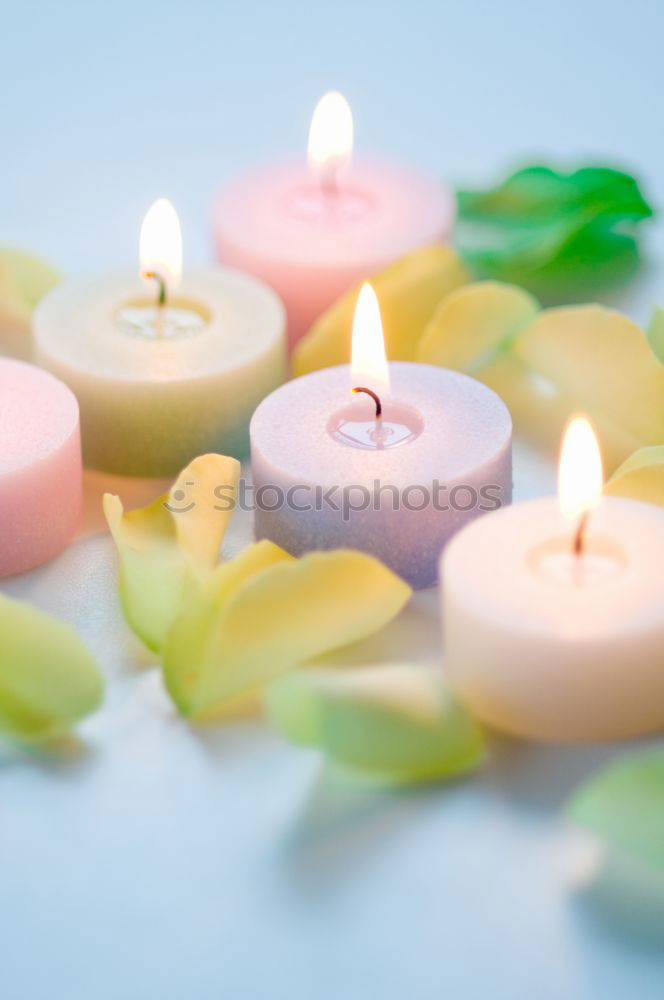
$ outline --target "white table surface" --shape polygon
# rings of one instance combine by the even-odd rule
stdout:
[[[104,709],[82,727],[80,744],[58,758],[43,759],[5,749],[0,760],[0,995],[3,1000],[294,1000],[438,1000],[446,995],[471,1000],[660,1000],[664,989],[663,945],[625,934],[570,893],[569,842],[559,807],[576,784],[621,748],[543,748],[498,741],[488,768],[467,783],[390,792],[355,782],[322,767],[317,754],[285,746],[259,719],[213,729],[192,729],[177,717],[162,691],[157,671],[124,626],[116,604],[113,551],[98,516],[103,477],[87,476],[88,516],[82,538],[48,567],[4,583],[2,589],[64,617],[95,650],[109,682]],[[646,1],[561,0],[546,6],[521,0],[450,2],[222,3],[1,2],[0,54],[3,141],[0,159],[0,240],[40,249],[71,274],[134,260],[141,214],[157,194],[170,195],[181,213],[188,259],[202,260],[209,254],[209,204],[220,179],[263,157],[303,148],[311,109],[325,88],[344,89],[354,106],[358,148],[410,158],[452,180],[486,181],[500,171],[538,155],[566,164],[598,157],[639,168],[653,199],[662,196],[661,53],[664,5]],[[428,591],[382,635],[349,655],[438,661],[437,595]],[[521,498],[552,490],[552,465],[520,446],[516,458],[516,492]],[[620,303],[643,322],[661,290],[661,270],[653,263]],[[126,481],[117,485],[130,506],[155,487]],[[239,517],[228,543],[234,550],[249,538],[251,524]],[[651,228],[652,260],[664,253],[660,228]]]

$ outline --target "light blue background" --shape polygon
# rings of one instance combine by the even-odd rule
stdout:
[[[118,617],[108,541],[82,540],[51,567],[5,586],[72,621],[94,648],[112,681],[105,710],[87,726],[81,753],[44,763],[9,754],[0,764],[0,996],[5,1000],[306,1000],[438,1000],[446,996],[468,1000],[659,1000],[664,994],[662,946],[624,933],[570,895],[566,881],[567,840],[558,812],[570,788],[614,751],[533,748],[500,742],[487,772],[468,783],[392,794],[365,788],[322,770],[315,755],[285,747],[259,723],[194,734],[172,714],[153,671],[137,672],[137,651]],[[320,94],[331,86],[345,91],[355,110],[357,149],[411,159],[450,180],[482,181],[535,155],[571,164],[598,157],[638,168],[653,199],[663,200],[662,52],[664,5],[654,0],[503,1],[282,3],[3,2],[0,19],[0,240],[37,248],[72,273],[135,260],[138,228],[147,205],[160,193],[172,197],[182,217],[187,258],[200,261],[209,255],[209,205],[221,179],[264,157],[303,150],[311,111]],[[434,595],[424,595],[375,654],[435,660],[438,654]],[[653,265],[623,302],[642,321],[661,290],[658,228],[652,228]],[[536,493],[552,475],[526,462],[516,471],[534,476]]]

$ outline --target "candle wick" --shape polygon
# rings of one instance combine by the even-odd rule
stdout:
[[[583,554],[585,541],[585,536],[589,515],[589,511],[585,511],[581,516],[573,540],[573,551],[575,556],[579,557]]]
[[[337,197],[339,192],[337,172],[336,167],[328,167],[322,169],[319,176],[319,181],[322,193],[324,197],[329,203],[333,203]]]
[[[373,400],[375,404],[375,417],[378,422],[382,415],[382,403],[380,397],[371,389],[364,387],[354,387],[352,390],[353,393],[364,393],[370,396]]]
[[[157,272],[153,271],[147,271],[145,274],[145,278],[156,281],[158,288],[158,292],[157,303],[158,307],[163,308],[167,302],[167,289],[166,282],[163,276]]]

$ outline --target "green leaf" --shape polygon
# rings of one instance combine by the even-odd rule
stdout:
[[[523,281],[531,290],[550,303],[559,302],[568,302],[572,299],[581,300],[593,293],[625,283],[635,275],[640,264],[640,253],[636,238],[625,233],[609,231],[604,224],[592,224],[581,229],[571,237],[555,256],[530,273]]]
[[[626,173],[603,167],[586,167],[571,173],[560,173],[547,166],[530,166],[516,172],[496,187],[483,191],[459,191],[457,195],[458,209],[457,245],[476,277],[497,279],[522,284],[543,298],[557,298],[625,280],[633,274],[639,262],[637,225],[654,214],[634,178]]]
[[[197,718],[216,712],[226,703],[329,651],[362,639],[386,625],[403,607],[411,595],[410,587],[373,557],[347,549],[312,553],[297,560],[271,542],[263,541],[250,546],[236,558],[218,567],[197,592],[192,592],[168,636],[163,653],[164,678],[170,694],[182,715]]]
[[[593,832],[612,850],[630,855],[637,860],[659,870],[664,870],[664,747],[659,747],[622,758],[592,778],[575,793],[568,805],[568,812],[573,821]]]
[[[0,596],[0,729],[11,738],[21,742],[36,742],[58,735],[98,707],[102,700],[103,681],[93,656],[72,630],[63,622],[24,603]]]
[[[120,499],[110,493],[104,496],[104,511],[120,557],[120,597],[125,618],[136,635],[151,649],[157,651],[162,648],[167,633],[187,594],[198,586],[216,565],[220,546],[232,512],[240,466],[236,459],[214,454],[197,457],[180,474],[170,491],[146,507],[125,513]]]
[[[406,782],[449,778],[476,768],[486,755],[482,733],[463,707],[449,691],[437,671],[407,664],[382,664],[358,668],[311,668],[291,674],[273,683],[266,692],[266,705],[269,718],[286,739],[297,744],[317,746],[332,760],[351,768],[395,781]]]

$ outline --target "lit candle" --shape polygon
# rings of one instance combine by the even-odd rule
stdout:
[[[298,378],[279,388],[258,407],[250,426],[257,538],[268,538],[295,555],[311,550],[348,547],[374,554],[416,588],[436,583],[440,551],[451,535],[470,519],[511,499],[511,420],[505,405],[491,390],[465,375],[431,366],[405,362],[386,363],[378,303],[371,287],[365,284],[359,298],[353,327],[352,365],[326,369]]]
[[[70,386],[80,403],[84,464],[118,474],[165,477],[175,474],[196,455],[212,451],[242,457],[248,451],[248,422],[257,403],[284,380],[285,371],[284,310],[274,292],[249,275],[212,266],[186,270],[181,292],[182,248],[179,221],[171,204],[162,198],[153,204],[145,219],[140,238],[140,272],[74,281],[58,286],[41,301],[33,317],[36,359]]]
[[[215,231],[219,260],[255,274],[276,289],[286,304],[290,346],[304,334],[322,312],[351,287],[413,249],[449,239],[453,222],[455,202],[450,191],[415,170],[378,161],[356,162],[352,160],[353,126],[350,106],[338,92],[326,93],[314,112],[309,139],[308,162],[273,164],[249,173],[223,189],[215,207]]]
[[[45,562],[57,554],[69,543],[77,528],[81,511],[82,477],[78,406],[75,397],[67,387],[49,374],[33,366],[14,360],[0,359],[0,577],[22,572]]]
[[[527,738],[553,742],[595,741],[628,738],[664,727],[664,603],[662,595],[664,556],[664,510],[643,503],[610,497],[601,498],[602,472],[598,445],[588,421],[577,417],[568,427],[561,454],[558,501],[548,498],[515,505],[464,529],[446,550],[441,564],[445,668],[454,686],[478,717],[494,727]]]

